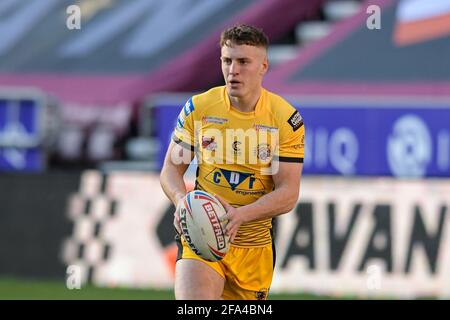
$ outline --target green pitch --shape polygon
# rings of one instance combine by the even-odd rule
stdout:
[[[92,285],[84,286],[79,290],[75,289],[71,290],[67,289],[64,281],[46,281],[28,280],[12,278],[0,278],[0,300],[11,299],[23,299],[28,300],[32,299],[51,300],[71,300],[75,299],[92,300],[174,300],[173,291],[169,290],[139,289],[108,288],[93,287]],[[284,300],[299,299],[330,299],[330,297],[319,296],[303,294],[270,294],[270,300],[282,299]]]

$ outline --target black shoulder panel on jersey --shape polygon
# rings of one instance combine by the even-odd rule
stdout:
[[[298,111],[296,110],[290,117],[288,120],[289,125],[290,124],[294,131],[298,130],[303,124],[303,119]]]

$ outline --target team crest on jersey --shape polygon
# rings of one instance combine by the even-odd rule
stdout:
[[[297,111],[295,111],[290,117],[288,120],[289,125],[290,124],[294,131],[298,130],[303,124],[303,119],[299,112]]]
[[[236,140],[232,144],[232,148],[234,152],[235,155],[240,155],[241,153],[241,147],[240,149],[241,142]]]
[[[214,117],[212,116],[203,116],[202,118],[202,122],[204,123],[208,123],[223,124],[229,120],[225,118]]]
[[[264,161],[266,161],[270,159],[271,155],[271,149],[269,144],[265,143],[261,144],[259,144],[256,149],[256,154],[259,160]]]
[[[211,151],[215,151],[217,148],[217,142],[213,141],[215,140],[215,137],[207,137],[203,136],[202,139],[202,147],[207,150]]]

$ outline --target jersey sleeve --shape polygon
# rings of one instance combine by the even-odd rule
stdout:
[[[186,103],[179,114],[177,119],[175,128],[172,135],[172,139],[175,143],[179,144],[185,148],[189,150],[193,151],[196,144],[195,139],[195,129],[194,131],[195,116],[194,114],[195,108],[192,97]]]
[[[283,119],[283,122],[281,128],[279,140],[279,147],[276,154],[276,159],[282,162],[292,162],[303,163],[304,155],[304,149],[305,129],[303,119],[299,112],[296,110],[287,118]]]

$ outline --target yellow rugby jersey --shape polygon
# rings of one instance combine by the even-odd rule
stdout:
[[[264,89],[253,112],[241,112],[231,106],[225,86],[220,86],[195,96],[188,100],[179,115],[172,139],[177,143],[195,152],[198,163],[195,188],[218,195],[235,207],[243,206],[253,202],[274,189],[272,175],[278,168],[279,161],[303,163],[304,153],[304,130],[303,119],[297,110],[282,98]],[[257,247],[271,244],[271,219],[242,224],[232,244],[245,247]]]

